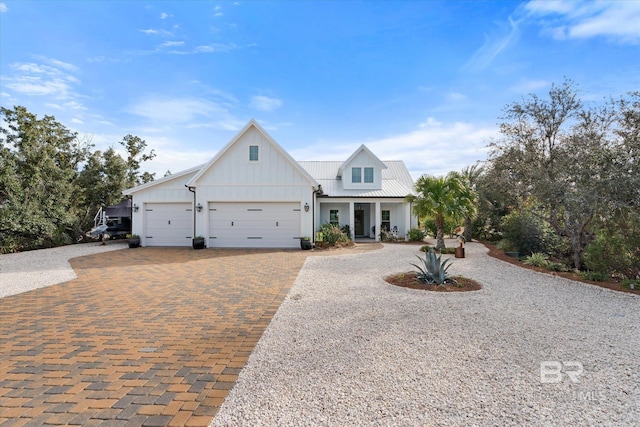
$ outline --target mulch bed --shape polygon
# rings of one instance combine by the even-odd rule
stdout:
[[[489,250],[489,256],[490,256],[520,267],[565,278],[572,280],[594,285],[612,290],[640,295],[640,289],[631,290],[625,287],[620,283],[616,282],[601,282],[584,279],[581,275],[573,272],[560,272],[550,271],[543,268],[532,266],[524,263],[516,258],[508,256],[494,245],[486,242],[482,242]]]
[[[454,280],[456,280],[457,284],[436,285],[427,284],[417,279],[416,272],[409,272],[386,277],[385,280],[389,283],[396,286],[438,292],[462,292],[473,291],[481,289],[481,285],[474,280],[459,276],[454,277]]]

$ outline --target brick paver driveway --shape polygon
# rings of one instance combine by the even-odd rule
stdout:
[[[207,425],[216,413],[264,330],[290,288],[306,257],[303,251],[195,250],[184,248],[138,248],[104,253],[71,260],[78,278],[70,282],[0,299],[0,425],[34,425],[51,424],[74,425]]]

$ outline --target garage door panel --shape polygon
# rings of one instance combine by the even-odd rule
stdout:
[[[209,212],[210,246],[225,247],[295,247],[299,245],[300,223],[300,212],[299,203],[211,203]]]
[[[190,203],[152,203],[145,206],[145,244],[148,246],[190,246],[193,235],[193,227],[192,223],[193,213]]]

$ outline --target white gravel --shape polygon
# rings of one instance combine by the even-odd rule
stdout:
[[[412,270],[418,247],[407,245],[386,245],[382,250],[350,255],[309,257],[291,290],[254,351],[211,426],[269,426],[496,426],[561,426],[572,425],[623,426],[638,425],[640,418],[640,298],[524,269],[490,258],[481,244],[466,244],[467,259],[455,259],[451,271],[479,281],[484,289],[467,293],[437,293],[394,287],[381,278],[389,274]],[[541,376],[541,362],[549,361],[563,367],[559,383],[551,383],[551,375]],[[573,382],[566,372],[583,367],[583,371],[572,374],[580,382]]]
[[[73,258],[98,253],[122,249],[128,246],[126,242],[112,241],[103,246],[101,242],[70,245],[62,247],[17,253],[0,255],[0,298],[72,280],[77,277],[68,261]]]

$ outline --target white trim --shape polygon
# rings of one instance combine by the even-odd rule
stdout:
[[[239,133],[228,143],[206,164],[198,172],[187,184],[189,187],[196,187],[198,181],[232,146],[247,132],[253,127],[274,147],[282,155],[293,165],[296,170],[300,173],[308,180],[310,184],[316,188],[319,186],[319,183],[286,152],[254,119],[251,119]],[[254,163],[249,161],[246,163]]]
[[[195,167],[175,173],[165,177],[127,189],[123,190],[122,193],[124,196],[132,195],[137,192],[147,189],[154,186],[168,182],[172,180],[177,179],[189,174],[197,171],[201,169],[204,165],[202,164]]]

